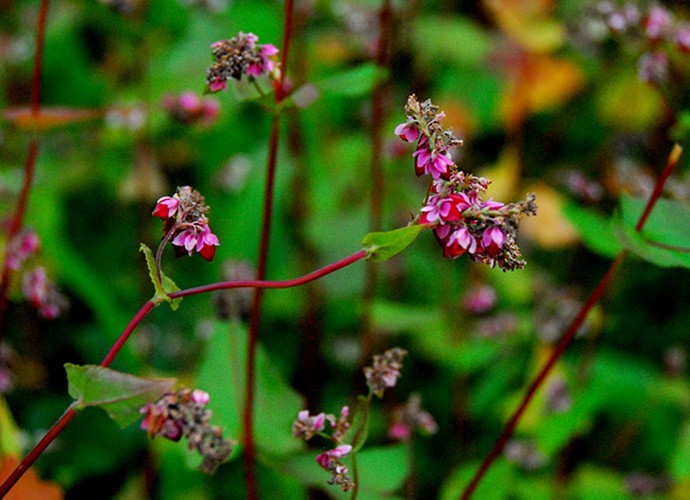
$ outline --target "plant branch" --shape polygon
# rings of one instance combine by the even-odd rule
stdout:
[[[627,250],[623,249],[612,263],[609,269],[581,309],[566,331],[548,360],[528,388],[521,402],[505,426],[501,434],[464,491],[461,498],[465,500],[470,498],[488,470],[501,453],[509,440],[512,436],[518,423],[532,399],[547,377],[553,367],[584,322],[589,312],[598,301],[608,287],[614,275],[627,254]],[[664,185],[677,164],[682,148],[676,144],[669,155],[666,165],[656,184],[653,192],[650,196],[648,203],[636,226],[636,232],[641,232],[654,206],[663,192]]]
[[[256,348],[260,326],[263,294],[261,288],[255,288],[247,347],[246,386],[242,419],[243,423],[243,434],[242,439],[244,447],[245,481],[248,500],[255,500],[259,498],[255,467],[255,452],[253,426],[253,422],[255,390],[255,370]],[[280,112],[273,115],[265,186],[264,203],[256,278],[261,281],[265,278],[271,229],[276,168],[280,128]],[[286,0],[285,9],[283,42],[281,57],[280,77],[275,88],[275,100],[277,104],[281,103],[285,95],[285,77],[287,69],[287,58],[292,29],[292,22],[293,0]]]
[[[36,118],[40,113],[40,93],[46,24],[49,4],[49,0],[41,0],[36,29],[36,42],[32,75],[31,94],[31,112],[32,118]],[[36,161],[39,149],[39,144],[37,138],[33,138],[30,143],[24,171],[24,176],[15,212],[6,239],[8,245],[21,229],[28,202],[29,195],[33,182]],[[0,280],[0,342],[4,333],[5,316],[8,305],[7,293],[12,273],[8,266],[7,245],[2,268],[2,276]]]

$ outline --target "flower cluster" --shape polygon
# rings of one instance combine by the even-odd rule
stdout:
[[[163,98],[161,104],[162,106],[172,119],[184,124],[191,124],[200,123],[204,125],[212,125],[217,119],[220,112],[219,102],[212,98],[202,99],[193,92],[188,91],[178,95],[167,94]]]
[[[41,265],[24,274],[22,282],[22,291],[27,300],[29,300],[37,310],[39,315],[44,319],[51,320],[58,318],[64,310],[68,307],[69,303],[66,297],[60,293],[56,285],[48,276],[46,269]]]
[[[364,368],[366,383],[372,393],[381,398],[386,388],[391,388],[395,386],[399,377],[401,376],[402,360],[407,354],[406,350],[396,347],[386,351],[380,355],[374,355],[373,360],[373,365]]]
[[[171,197],[167,196],[161,197],[157,202],[152,214],[165,220],[163,245],[172,238],[172,243],[176,247],[176,256],[182,255],[185,251],[191,256],[194,249],[207,260],[212,262],[219,241],[216,235],[211,232],[206,215],[209,210],[202,195],[197,191],[188,186],[177,187],[177,193]]]
[[[432,415],[421,408],[421,397],[417,394],[412,394],[406,403],[395,410],[393,422],[388,431],[389,438],[402,441],[409,441],[415,430],[419,430],[428,435],[437,433],[438,426]]]
[[[206,407],[209,401],[209,394],[203,391],[183,388],[174,393],[168,393],[154,403],[147,404],[140,411],[144,416],[140,427],[147,431],[150,438],[161,436],[176,442],[184,436],[187,440],[189,450],[197,450],[204,459],[199,469],[208,475],[214,473],[220,463],[226,460],[232,451],[232,441],[223,438],[221,428],[210,425],[211,413]]]
[[[348,406],[343,406],[338,418],[331,414],[320,413],[316,415],[310,415],[308,410],[299,411],[297,420],[293,423],[292,432],[294,437],[307,441],[317,434],[327,437],[336,443],[336,447],[320,454],[316,457],[317,463],[325,470],[331,473],[331,478],[327,483],[339,485],[343,491],[348,491],[353,488],[354,484],[348,475],[349,470],[340,459],[351,452],[352,446],[343,442],[350,427]],[[321,433],[325,430],[326,422],[329,422],[332,429],[331,437]]]
[[[536,215],[535,195],[531,194],[524,201],[506,204],[489,199],[485,201],[480,195],[488,188],[490,180],[460,171],[450,156],[449,149],[461,144],[460,140],[454,137],[452,131],[441,127],[440,120],[445,116],[430,100],[420,103],[414,95],[411,95],[405,109],[408,121],[396,127],[395,132],[402,140],[409,142],[417,140],[417,149],[413,155],[415,159],[415,171],[418,176],[425,174],[433,178],[417,222],[431,227],[445,257],[454,259],[467,253],[473,260],[484,263],[492,267],[497,266],[505,271],[521,268],[525,265],[515,240],[519,218],[523,215]]]
[[[232,78],[239,81],[244,73],[253,79],[263,74],[271,77],[275,80],[278,76],[275,60],[278,50],[273,44],[257,44],[258,37],[252,33],[247,34],[240,32],[237,36],[227,40],[220,40],[210,45],[215,62],[207,69],[207,91],[212,92],[217,92],[226,88],[228,80]]]
[[[8,243],[6,250],[6,266],[10,271],[15,272],[19,270],[25,261],[35,254],[38,251],[40,244],[38,236],[33,230],[27,229],[15,235]]]
[[[590,27],[589,31],[602,34],[597,37],[602,39],[606,34],[620,37],[637,46],[642,46],[643,50],[638,60],[638,77],[641,81],[658,84],[663,83],[669,78],[669,57],[673,52],[686,54],[690,52],[690,22],[677,20],[671,11],[660,5],[655,3],[641,9],[638,2],[627,1],[623,3],[618,3],[611,0],[603,0],[596,4],[591,15],[584,20],[592,26],[600,23],[603,29]]]

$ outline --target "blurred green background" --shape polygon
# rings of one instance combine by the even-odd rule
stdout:
[[[454,156],[461,169],[492,178],[491,196],[507,203],[535,191],[540,214],[522,226],[519,241],[528,266],[508,274],[462,259],[447,261],[429,233],[400,255],[380,265],[374,301],[363,302],[366,266],[359,263],[302,288],[267,291],[260,337],[258,438],[260,490],[263,498],[343,497],[313,459],[328,443],[307,448],[289,434],[299,409],[336,413],[363,388],[362,356],[398,345],[409,351],[398,387],[374,404],[368,445],[360,454],[362,498],[457,498],[556,342],[620,248],[614,223],[621,195],[647,198],[674,142],[685,143],[690,131],[689,56],[672,41],[645,38],[646,3],[529,0],[443,1],[393,1],[387,61],[376,67],[381,1],[297,0],[287,74],[297,96],[319,96],[305,106],[288,109],[283,120],[268,278],[287,280],[356,252],[369,229],[374,88],[382,94],[383,229],[403,227],[420,208],[427,185],[413,175],[412,149],[393,135],[409,93],[434,100],[464,144]],[[43,107],[93,111],[95,116],[44,128],[26,222],[42,239],[36,262],[43,264],[71,305],[58,320],[43,321],[22,297],[20,279],[14,279],[0,368],[10,379],[0,405],[3,456],[23,456],[69,405],[63,363],[98,364],[152,290],[139,242],[155,248],[161,238],[161,222],[150,215],[157,199],[181,185],[195,186],[211,205],[210,226],[222,242],[211,265],[197,255],[176,259],[166,249],[163,269],[183,288],[255,273],[271,113],[244,85],[213,96],[221,110],[213,123],[181,122],[162,106],[163,96],[203,91],[212,42],[249,31],[282,49],[283,2],[258,0],[67,0],[49,5],[41,99]],[[690,395],[687,367],[690,286],[685,269],[629,258],[523,419],[512,442],[486,478],[475,498],[690,498]],[[86,409],[37,462],[35,470],[69,497],[97,494],[103,498],[244,498],[241,446],[213,477],[202,476],[182,444],[148,439],[136,424],[121,431],[101,410]],[[187,297],[177,312],[160,306],[140,326],[112,367],[141,376],[169,376],[209,392],[215,421],[239,442],[246,325],[251,297],[238,292]],[[29,102],[38,1],[0,1],[0,213],[5,221],[13,214],[31,132],[11,112]],[[398,445],[386,436],[393,409],[416,391],[439,425],[438,433]],[[668,54],[667,72],[651,82],[640,81],[640,58],[653,51]],[[664,194],[682,206],[690,193],[685,156]],[[641,18],[621,32],[611,31],[607,3],[618,9],[635,5]],[[479,287],[490,287],[497,297],[484,312],[467,305]],[[677,28],[690,18],[686,1],[666,3]],[[680,227],[684,215],[670,209],[654,224]],[[363,340],[363,314],[370,313],[374,333]]]

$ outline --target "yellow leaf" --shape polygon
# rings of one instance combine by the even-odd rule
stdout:
[[[550,17],[554,4],[549,0],[528,0],[524,1],[508,0],[486,0],[485,4],[499,28],[529,52],[538,53],[547,53],[556,50],[564,43],[566,34],[562,24]]]
[[[517,191],[518,184],[520,180],[520,173],[521,169],[520,160],[516,145],[509,145],[504,148],[499,157],[497,163],[492,166],[482,168],[479,173],[492,181],[485,196],[486,198],[491,197],[497,201],[506,202],[511,201]]]
[[[63,499],[64,495],[62,490],[57,484],[47,481],[42,481],[32,468],[29,468],[5,497],[5,500],[23,500],[30,499],[53,500]],[[9,456],[4,456],[0,462],[0,484],[9,476],[19,463],[17,458]]]
[[[81,109],[65,107],[41,107],[39,114],[33,114],[29,106],[6,109],[2,114],[4,119],[11,122],[20,129],[35,131],[41,131],[78,122],[85,121],[97,118],[102,115],[102,111],[91,109]]]
[[[534,217],[525,217],[520,224],[520,235],[528,237],[534,240],[540,245],[545,248],[553,249],[566,247],[578,243],[578,236],[570,223],[562,214],[561,207],[563,202],[561,195],[552,188],[539,182],[525,191],[535,193],[538,207],[538,215]]]

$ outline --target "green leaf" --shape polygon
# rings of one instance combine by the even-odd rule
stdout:
[[[328,95],[337,96],[350,96],[354,97],[369,94],[376,84],[384,79],[387,74],[385,70],[372,63],[366,63],[350,69],[347,69],[331,77],[316,83],[316,86],[324,96]]]
[[[677,442],[677,446],[674,452],[671,456],[670,467],[670,471],[672,476],[675,480],[690,479],[690,419],[686,419],[681,427]]]
[[[403,250],[413,242],[422,230],[427,229],[425,225],[412,225],[386,232],[375,232],[367,234],[361,242],[368,254],[367,258],[373,261],[378,262],[385,261]]]
[[[478,24],[465,18],[436,15],[428,15],[420,18],[415,22],[413,37],[416,53],[424,53],[426,61],[439,61],[445,64],[438,66],[445,68],[448,63],[458,66],[479,66],[483,65],[489,53],[495,45],[494,37],[485,29]]]
[[[140,418],[139,410],[148,403],[156,400],[174,388],[176,379],[151,379],[139,377],[94,365],[79,366],[69,363],[65,363],[68,381],[68,393],[77,401],[77,408],[81,409],[91,406],[102,408],[123,428]]]
[[[161,270],[162,283],[158,276],[155,259],[151,250],[146,244],[140,243],[140,251],[144,254],[149,272],[149,276],[154,286],[155,292],[153,299],[154,303],[159,304],[163,302],[168,302],[173,310],[177,310],[182,298],[172,299],[167,294],[180,290],[173,280],[168,277]]]
[[[215,324],[213,336],[199,371],[197,386],[213,395],[214,413],[231,436],[239,436],[241,432],[241,419],[244,397],[246,374],[247,331],[245,326],[237,322],[219,322]],[[287,382],[260,346],[257,350],[256,367],[255,418],[254,422],[256,444],[259,451],[271,455],[293,453],[302,447],[302,442],[294,438],[291,433],[291,428],[298,412],[305,407],[302,398]]]
[[[370,410],[369,406],[371,402],[364,395],[358,395],[358,407],[352,423],[351,429],[355,429],[355,434],[349,439],[353,439],[352,444],[354,453],[358,451],[363,447],[367,440],[369,430]]]
[[[681,267],[690,268],[690,208],[684,204],[675,201],[659,199],[640,234],[634,229],[647,203],[645,199],[623,196],[621,200],[621,214],[618,226],[618,236],[623,245],[642,259],[662,267]]]
[[[623,247],[620,241],[612,237],[615,233],[615,227],[611,220],[606,218],[594,210],[581,207],[574,204],[569,203],[563,205],[562,210],[563,215],[569,220],[586,246],[595,253],[602,256],[610,258],[616,257]]]
[[[511,497],[513,486],[515,479],[515,468],[503,458],[499,458],[488,471],[476,490],[473,497],[479,499],[494,500],[492,499],[500,500]],[[457,469],[451,474],[442,487],[440,496],[441,500],[448,500],[460,498],[465,488],[469,483],[479,467],[479,463],[473,463],[463,466]]]

